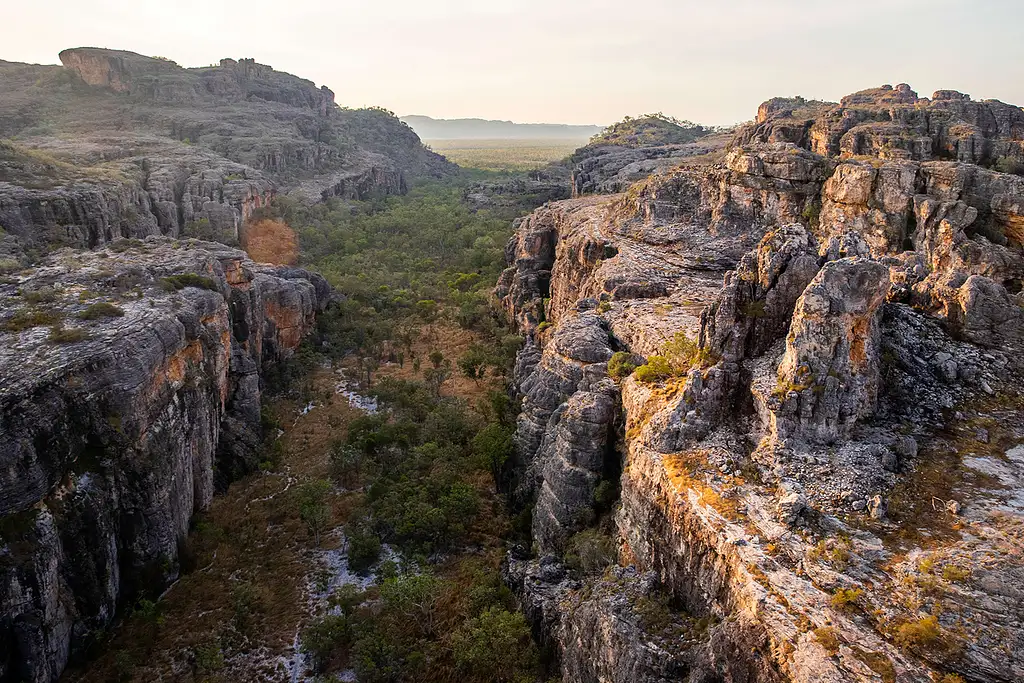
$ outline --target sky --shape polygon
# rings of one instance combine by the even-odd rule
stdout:
[[[418,114],[442,118],[474,117],[531,122],[608,124],[625,116],[659,111],[708,125],[726,125],[753,118],[759,103],[777,95],[836,100],[851,92],[884,84],[910,83],[923,97],[943,88],[1024,105],[1024,2],[1017,0],[247,0],[237,3],[184,0],[160,3],[144,0],[3,0],[0,12],[0,60],[54,64],[61,49],[82,46],[107,47],[166,57],[184,66],[205,66],[225,57],[247,57],[330,87],[342,106],[383,106],[401,115]]]

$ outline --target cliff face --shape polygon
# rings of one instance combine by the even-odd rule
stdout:
[[[536,630],[561,653],[564,681],[927,681],[953,671],[974,682],[1021,679],[1020,583],[1024,570],[1013,541],[1024,516],[1017,492],[1023,480],[1022,302],[1021,178],[968,163],[917,158],[852,158],[839,143],[810,149],[812,137],[767,143],[742,130],[724,165],[688,166],[647,178],[624,194],[552,203],[520,222],[497,293],[510,316],[529,338],[515,373],[524,402],[517,430],[518,501],[535,500],[533,531],[540,558],[511,557],[506,572]],[[704,619],[709,628],[673,641],[672,657],[648,658],[655,633],[635,595],[636,580],[567,575],[558,558],[596,515],[595,483],[611,476],[622,490],[613,520],[621,572],[651,577],[648,592],[667,591],[680,618]],[[1015,112],[944,95],[927,104],[941,144],[947,113],[971,117],[988,107],[997,121],[986,149],[1010,153],[1017,140]],[[675,370],[650,380],[609,380],[606,363],[614,350],[651,357],[675,339]],[[754,127],[763,132],[801,107],[813,124],[823,103],[765,103]],[[898,109],[910,95],[899,88],[871,94],[871,109],[888,96]],[[863,111],[864,92],[840,106]]]
[[[413,131],[383,109],[351,110],[337,107],[331,90],[250,60],[223,60],[216,66],[185,70],[172,62],[121,51],[81,48],[62,51],[63,68],[0,62],[0,87],[6,94],[0,105],[0,136],[16,141],[0,146],[0,225],[31,249],[65,246],[92,247],[113,239],[158,234],[177,237],[198,222],[211,232],[200,236],[227,241],[236,240],[238,225],[276,193],[293,191],[317,201],[334,196],[358,200],[377,194],[404,193],[411,178],[450,173],[454,166],[424,147]]]
[[[320,277],[298,269],[255,265],[241,252],[211,243],[151,238],[143,242],[118,242],[113,248],[91,252],[61,252],[34,269],[4,280],[0,384],[0,607],[0,681],[53,681],[71,658],[81,653],[95,633],[112,625],[115,611],[159,590],[179,574],[179,549],[194,513],[208,506],[216,486],[253,469],[260,445],[260,374],[266,366],[290,356],[329,299],[330,289]]]
[[[790,142],[827,156],[869,156],[884,159],[949,160],[988,165],[1000,157],[1024,159],[1024,112],[1018,107],[993,100],[973,102],[969,95],[947,90],[934,93],[931,99],[921,98],[905,83],[894,88],[890,86],[867,90],[845,97],[839,104],[778,99],[762,104],[755,122],[738,135],[742,144]]]

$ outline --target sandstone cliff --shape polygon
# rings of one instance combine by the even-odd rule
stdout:
[[[179,573],[179,549],[194,513],[208,506],[216,486],[254,468],[262,440],[260,420],[261,373],[267,366],[290,356],[329,299],[330,289],[321,277],[299,269],[256,265],[239,251],[217,244],[155,237],[142,241],[119,241],[105,249],[88,252],[61,251],[33,269],[3,279],[0,292],[0,536],[0,681],[54,681],[70,659],[80,655],[97,633],[111,626],[116,613],[143,595],[153,597]]]
[[[336,106],[331,90],[249,60],[226,59],[211,67],[184,69],[170,61],[114,50],[79,48],[61,52],[62,68],[0,62],[0,137],[12,139],[0,148],[0,227],[31,249],[58,246],[92,247],[120,237],[195,235],[196,224],[213,231],[204,237],[227,241],[237,238],[238,225],[276,193],[294,191],[315,201],[333,197],[360,199],[376,194],[403,193],[412,177],[450,173],[453,166],[424,147],[414,132],[390,113],[376,109],[350,110]]]
[[[519,223],[496,294],[528,340],[515,373],[524,404],[517,431],[517,501],[534,501],[533,529],[538,558],[511,556],[506,572],[538,634],[560,652],[564,681],[932,681],[954,672],[969,681],[1011,681],[1023,678],[1019,547],[1024,433],[1022,378],[1023,179],[978,165],[1021,150],[1020,109],[943,93],[925,102],[904,87],[863,92],[837,105],[777,99],[762,106],[756,124],[739,132],[724,164],[690,165],[648,177],[624,194],[552,203]],[[598,578],[566,572],[559,558],[600,512],[593,491],[611,477],[622,491],[613,517],[620,567]],[[690,353],[670,371],[612,381],[606,368],[613,351],[654,359],[671,342]],[[668,594],[675,619],[706,624],[704,630],[651,626],[640,595]],[[885,144],[867,134],[886,115],[901,126],[922,126],[920,146]],[[960,135],[967,119],[978,130]]]

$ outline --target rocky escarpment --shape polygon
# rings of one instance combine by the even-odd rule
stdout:
[[[906,84],[862,91],[846,97],[838,104],[780,98],[762,104],[755,122],[738,135],[741,144],[791,142],[826,156],[869,156],[883,159],[950,160],[985,165],[991,164],[1001,157],[1024,159],[1024,114],[1019,107],[994,100],[975,102],[968,95],[951,90],[937,91],[930,99],[922,98]]]
[[[516,435],[519,471],[517,500],[535,500],[533,531],[539,558],[511,557],[506,572],[538,634],[560,653],[565,681],[932,681],[954,673],[969,681],[1001,682],[1021,679],[1020,580],[1024,575],[1017,542],[1024,512],[1019,492],[1024,481],[1024,424],[1020,328],[1024,246],[1020,234],[1021,178],[964,161],[884,154],[876,147],[812,146],[816,123],[842,119],[827,104],[772,101],[762,107],[756,134],[743,130],[722,166],[684,167],[644,180],[624,194],[549,204],[519,224],[497,292],[512,320],[530,337],[516,370],[524,405]],[[635,595],[636,583],[567,570],[561,561],[592,540],[600,507],[592,492],[600,477],[616,477],[621,495],[612,519],[620,569],[656,579],[642,591],[670,596],[672,619],[705,620],[706,629],[673,631],[672,658],[648,658],[652,640],[666,634]],[[848,97],[841,106],[858,110],[911,106],[904,88]],[[941,148],[945,113],[982,111],[948,94],[912,106],[932,115]],[[770,126],[808,113],[807,136],[775,142]],[[987,148],[1010,156],[1018,134],[1002,124],[992,129]],[[618,381],[610,385],[607,358],[618,350],[632,355],[616,359]],[[648,366],[632,376],[621,362],[644,363]],[[1012,122],[1020,111],[1013,107],[995,118]]]
[[[112,622],[117,611],[143,595],[153,597],[179,574],[179,549],[194,513],[208,506],[217,486],[254,467],[262,439],[260,420],[261,372],[271,364],[291,356],[331,294],[323,278],[298,269],[255,265],[242,252],[211,243],[151,238],[145,241],[123,241],[95,252],[59,252],[34,269],[4,279],[0,289],[3,311],[0,321],[0,513],[0,644],[0,681],[51,681]]]
[[[378,109],[349,110],[336,106],[331,90],[249,60],[223,60],[219,65],[185,70],[172,62],[121,51],[81,48],[61,52],[62,68],[0,62],[0,87],[6,94],[0,105],[0,136],[13,140],[0,148],[0,227],[19,238],[29,251],[57,246],[92,247],[117,238],[185,234],[226,241],[236,240],[238,225],[276,193],[293,191],[314,201],[335,197],[360,199],[379,194],[403,193],[412,177],[449,174],[454,166],[424,147],[414,132],[388,112]]]
[[[664,172],[685,163],[706,163],[720,156],[732,138],[731,133],[684,122],[678,122],[658,116],[629,118],[610,127],[597,136],[587,145],[577,150],[569,159],[572,166],[571,182],[572,196],[579,197],[590,194],[603,194],[623,192],[633,183],[657,173]]]

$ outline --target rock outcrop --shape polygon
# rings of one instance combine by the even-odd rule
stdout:
[[[261,374],[267,366],[290,357],[329,299],[330,289],[321,277],[299,269],[256,265],[242,252],[212,243],[152,238],[142,241],[122,241],[94,252],[61,251],[33,269],[5,278],[0,286],[0,515],[0,681],[55,681],[69,660],[81,654],[94,635],[111,625],[116,613],[142,596],[153,597],[179,573],[179,550],[193,514],[209,505],[216,487],[254,468],[262,442],[260,418]]]
[[[992,100],[974,102],[968,95],[953,91],[938,91],[929,99],[920,97],[906,84],[866,90],[846,97],[839,104],[779,99],[763,104],[755,121],[739,133],[738,140],[741,144],[784,142],[793,142],[824,156],[865,156],[883,159],[952,160],[987,166],[1001,157],[1024,159],[1024,113],[1019,107]]]
[[[723,163],[689,164],[649,176],[622,194],[551,203],[521,222],[507,250],[508,267],[495,290],[511,319],[529,339],[515,372],[524,403],[517,430],[520,502],[535,500],[533,532],[538,558],[512,554],[505,571],[537,633],[560,656],[564,681],[933,681],[953,673],[973,682],[1000,683],[1024,677],[1018,584],[1024,572],[1014,541],[1024,517],[1019,491],[1024,482],[1024,420],[1022,310],[1024,186],[997,161],[1019,157],[1021,109],[943,91],[927,101],[904,86],[857,93],[837,105],[793,99],[766,102],[754,124],[740,131]],[[681,639],[655,657],[658,629],[631,611],[639,593],[651,600],[667,593],[671,617],[717,624]],[[611,527],[620,566],[592,574],[579,564],[580,548]],[[598,469],[604,478],[619,472],[620,497],[612,517],[590,508]],[[617,359],[614,385],[604,369],[609,355],[629,353]]]
[[[17,141],[0,146],[0,227],[18,237],[28,251],[64,246],[91,247],[122,237],[189,235],[232,242],[239,225],[277,193],[293,191],[316,202],[327,198],[364,199],[375,195],[405,193],[411,178],[451,173],[453,165],[424,147],[414,132],[390,113],[377,109],[344,109],[336,106],[331,90],[247,59],[226,59],[214,66],[186,70],[167,60],[114,50],[81,48],[62,51],[63,68],[0,62],[0,136]]]

